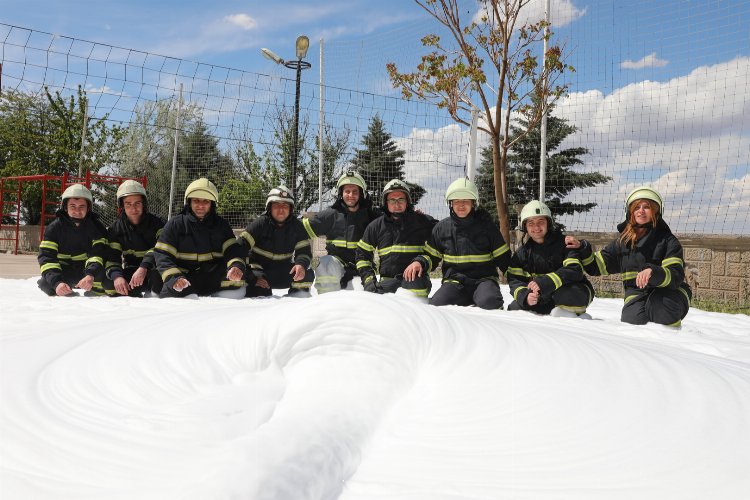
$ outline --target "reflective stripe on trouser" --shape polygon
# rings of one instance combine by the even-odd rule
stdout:
[[[509,304],[507,311],[524,309],[542,315],[548,315],[556,307],[579,314],[584,313],[594,297],[594,291],[586,282],[579,282],[565,285],[553,292],[551,300],[540,302],[532,306],[528,306],[521,308],[515,300]]]
[[[86,276],[84,269],[82,267],[69,265],[62,265],[63,282],[69,285],[73,289],[81,279]],[[102,280],[104,277],[104,272],[102,269],[94,278],[94,282],[91,290],[92,294],[99,295],[105,295],[105,291],[102,287]],[[38,287],[46,294],[50,296],[56,296],[56,291],[43,277],[37,281]]]
[[[654,288],[647,294],[627,301],[623,307],[621,315],[621,321],[638,325],[650,322],[666,325],[678,326],[683,318],[687,315],[689,308],[688,294],[682,289],[676,289]]]
[[[261,271],[257,271],[255,275],[261,275],[265,276],[271,287],[271,289],[264,289],[254,285],[247,288],[247,297],[268,296],[272,294],[272,289],[286,289],[303,290],[308,291],[312,285],[315,278],[315,272],[311,269],[306,269],[304,277],[299,281],[293,281],[290,272],[294,264],[290,262],[285,262],[273,267],[266,267]]]
[[[189,272],[184,275],[186,279],[190,282],[190,286],[184,289],[180,292],[175,291],[171,286],[164,285],[159,296],[163,298],[170,297],[184,297],[192,294],[196,294],[200,296],[208,296],[220,291],[227,290],[237,290],[245,286],[245,280],[235,282],[231,281],[226,278],[227,270],[224,263],[212,266],[206,270],[200,269],[196,271]]]
[[[427,298],[431,289],[432,283],[427,273],[423,273],[422,277],[418,277],[413,281],[404,281],[401,276],[393,277],[381,277],[379,284],[385,293],[395,293],[397,289],[401,288],[410,292],[419,297]]]
[[[346,271],[345,267],[338,258],[330,255],[325,255],[320,257],[318,265],[315,270],[315,280],[314,284],[318,294],[341,290],[342,286],[342,279],[346,276]]]
[[[136,297],[142,297],[142,293],[150,291],[157,295],[161,292],[163,284],[161,275],[156,268],[147,271],[143,284],[130,290],[127,296]],[[121,296],[115,290],[113,281],[107,278],[102,281],[103,290],[110,296]],[[129,283],[133,275],[139,268],[133,267],[123,269],[123,278]]]

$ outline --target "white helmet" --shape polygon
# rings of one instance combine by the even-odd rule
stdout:
[[[93,198],[90,190],[81,184],[72,184],[66,188],[62,194],[61,200],[61,204],[64,210],[67,204],[66,201],[71,198],[81,198],[86,199],[88,203],[89,209],[91,209],[93,205]]]
[[[291,206],[291,210],[293,210],[295,205],[295,201],[287,186],[281,185],[270,190],[267,197],[265,208],[267,213],[270,213],[270,207],[271,203],[276,202],[280,202],[287,203]]]
[[[521,231],[525,231],[525,221],[530,218],[540,216],[547,217],[550,226],[554,223],[551,212],[548,206],[539,200],[533,200],[525,205],[521,210],[519,223]]]
[[[135,195],[139,195],[143,196],[144,204],[147,200],[147,194],[145,189],[142,184],[137,181],[133,180],[126,180],[118,187],[116,195],[117,202],[120,207],[122,203],[122,199],[128,196]]]

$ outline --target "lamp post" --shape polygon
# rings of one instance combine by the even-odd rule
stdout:
[[[310,68],[311,64],[303,60],[307,53],[309,46],[309,37],[302,35],[296,38],[296,60],[286,61],[269,49],[265,48],[261,49],[263,56],[273,61],[277,64],[296,70],[296,81],[293,136],[291,164],[291,175],[289,187],[296,196],[296,189],[298,154],[299,112],[300,86],[301,74],[302,70]]]

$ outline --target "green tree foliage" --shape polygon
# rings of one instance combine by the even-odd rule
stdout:
[[[169,210],[175,134],[178,122],[178,106],[173,100],[165,100],[146,104],[135,110],[135,118],[126,129],[123,150],[123,157],[120,175],[139,177],[146,176],[148,182],[149,210],[166,218]],[[201,109],[194,104],[182,105],[179,120],[177,157],[172,205],[172,216],[183,208],[185,189],[190,182],[201,177],[206,177],[213,181],[219,189],[226,181],[238,177],[239,168],[230,156],[220,151],[218,139],[211,135],[201,116]]]
[[[573,168],[585,164],[579,157],[590,153],[586,147],[576,147],[558,150],[564,139],[578,130],[574,125],[569,124],[568,120],[549,115],[547,127],[547,153],[545,183],[545,202],[550,208],[554,216],[568,215],[578,212],[586,212],[595,207],[596,203],[576,203],[563,201],[567,194],[577,188],[588,188],[611,181],[611,178],[596,172],[588,173],[576,172]],[[530,124],[527,119],[518,119],[516,125],[511,125],[511,140],[519,136],[508,156],[508,184],[507,191],[511,227],[518,226],[518,214],[522,206],[532,200],[539,199],[539,172],[541,152],[541,129],[539,124],[526,133]],[[493,169],[491,147],[482,149],[482,162],[476,179],[483,205],[491,211],[495,206],[494,188],[492,179]]]
[[[393,62],[386,65],[394,88],[400,88],[405,99],[414,97],[433,103],[446,110],[456,122],[470,126],[472,108],[482,112],[479,128],[490,136],[493,165],[493,178],[498,220],[503,237],[509,238],[507,156],[515,141],[521,140],[521,134],[512,139],[509,130],[511,114],[515,112],[525,113],[532,107],[530,96],[539,95],[545,106],[555,102],[565,90],[565,86],[556,84],[557,76],[574,69],[563,61],[561,47],[552,45],[542,54],[543,41],[550,38],[549,24],[543,20],[521,26],[522,11],[533,0],[482,0],[475,3],[480,10],[467,10],[461,0],[414,0],[417,4],[435,19],[440,28],[450,33],[447,45],[438,34],[427,34],[420,41],[430,52],[424,56],[414,72],[401,73]],[[540,121],[544,107],[539,107],[528,123],[533,126]]]
[[[263,156],[257,155],[250,134],[244,134],[232,141],[234,145],[233,156],[238,169],[234,177],[220,186],[219,212],[237,227],[246,224],[263,212],[265,208],[265,200],[268,192],[274,187],[283,184],[281,172],[270,160],[268,153]]]
[[[405,180],[403,170],[405,163],[405,151],[398,148],[390,133],[385,128],[385,124],[377,113],[370,121],[367,134],[363,136],[361,143],[365,148],[355,150],[355,155],[351,162],[353,167],[364,179],[367,184],[369,196],[373,199],[376,204],[380,203],[383,189],[386,183],[393,179]],[[425,193],[424,188],[414,183],[408,183],[412,186],[411,195],[415,206]]]
[[[269,152],[267,159],[269,165],[275,165],[286,185],[294,194],[299,213],[308,209],[317,209],[319,197],[319,157],[322,149],[323,161],[323,198],[336,183],[336,173],[343,169],[343,156],[348,147],[350,130],[345,127],[337,130],[329,126],[325,126],[322,148],[318,148],[318,136],[310,130],[308,115],[301,116],[299,122],[297,179],[291,180],[291,166],[294,118],[290,111],[278,108],[269,125],[274,131],[274,146]]]
[[[120,127],[108,122],[108,115],[98,118],[89,117],[86,123],[85,144],[82,152],[84,116],[89,113],[89,101],[85,91],[79,86],[76,94],[65,97],[57,90],[53,95],[46,87],[38,93],[28,93],[6,88],[0,97],[0,177],[23,176],[43,174],[77,176],[79,171],[90,170],[94,172],[117,168],[123,132]],[[39,224],[42,214],[42,183],[26,183],[22,195],[22,219],[28,224]]]

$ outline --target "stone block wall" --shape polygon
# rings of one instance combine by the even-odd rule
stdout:
[[[18,253],[37,253],[40,242],[40,226],[36,225],[19,225],[18,242]],[[3,225],[0,231],[0,252],[6,253],[14,253],[16,248],[16,244],[15,240],[16,236],[15,225]]]

